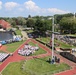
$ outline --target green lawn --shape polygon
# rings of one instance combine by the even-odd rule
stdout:
[[[0,50],[0,53],[6,53],[4,51]]]
[[[21,35],[22,37],[21,31],[19,30],[17,30],[15,31],[17,35]]]
[[[27,33],[35,32],[33,30],[26,30]]]
[[[60,44],[59,47],[64,48],[74,48],[75,46],[70,45],[60,41],[56,40],[54,41],[59,44]]]
[[[24,41],[16,42],[9,44],[4,45],[7,46],[7,51],[12,52],[14,52],[19,46],[25,42],[25,39]],[[31,55],[34,55],[43,54],[47,52],[42,49],[42,48],[38,48],[40,49],[33,54]],[[29,42],[30,45],[35,46],[37,45],[31,42]]]
[[[19,42],[15,42],[10,44],[6,44],[7,48],[7,51],[12,52],[14,52],[19,46],[25,42],[26,41],[21,41]]]
[[[66,70],[66,69],[70,69],[70,67],[66,64],[62,63],[58,64],[51,64],[47,62],[45,62],[49,59],[47,58],[40,58],[38,59],[34,59],[26,61],[19,62],[15,62],[10,64],[6,67],[7,68],[3,70],[2,75],[53,75],[51,74],[55,73]]]
[[[50,41],[50,37],[40,37],[42,38],[38,38],[36,39],[40,40],[45,43],[49,43]]]
[[[58,40],[55,40],[54,42],[55,44],[59,44],[59,47],[64,48],[75,48],[75,46],[70,45]],[[42,39],[38,38],[36,39],[40,40],[45,43],[49,43],[50,41],[50,37],[46,38],[40,38]],[[57,47],[57,46],[56,45],[56,47]]]

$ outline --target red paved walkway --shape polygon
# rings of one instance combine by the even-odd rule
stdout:
[[[0,66],[0,73],[9,63],[23,60],[27,60],[35,58],[39,58],[51,55],[51,53],[50,49],[43,45],[35,41],[35,40],[30,39],[28,40],[16,50],[13,54],[13,56],[8,57]],[[32,41],[34,43],[40,45],[38,46],[47,51],[47,53],[46,54],[42,54],[35,56],[31,56],[25,57],[18,55],[17,51],[24,46],[24,44],[29,42]],[[66,63],[74,67],[73,68],[73,69],[63,72],[62,72],[58,74],[54,74],[57,75],[76,75],[76,67],[75,66],[76,64],[70,61],[55,53],[56,56],[60,57],[61,60]]]
[[[37,42],[34,40],[30,39],[28,40],[16,50],[13,54],[14,55],[9,57],[1,64],[0,65],[0,72],[4,71],[3,70],[9,63],[23,60],[27,60],[35,58],[39,58],[47,56],[49,56],[51,53],[50,49],[49,49],[41,44],[39,43],[38,42],[39,47],[40,47],[47,51],[47,53],[46,54],[42,54],[35,56],[30,56],[26,57],[18,55],[18,50],[24,46],[24,44],[25,44],[31,41],[32,42],[36,44]]]
[[[54,75],[76,75],[76,68],[75,68],[71,70],[70,70],[57,74]]]
[[[53,54],[56,55],[58,57],[64,62],[73,68],[73,69],[63,72],[62,72],[58,74],[54,74],[57,75],[76,75],[76,63],[73,62],[68,60],[60,55],[56,53]],[[49,52],[48,53],[48,55],[50,50],[45,46],[40,44],[40,47],[42,47]],[[37,42],[35,40],[32,41]],[[51,53],[50,54],[51,56]]]

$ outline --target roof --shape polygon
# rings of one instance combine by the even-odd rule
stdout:
[[[7,28],[5,29],[11,28],[11,25],[7,22],[4,20],[0,20],[0,24],[3,28]]]

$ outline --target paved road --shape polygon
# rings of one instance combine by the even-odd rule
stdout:
[[[25,31],[21,31],[21,33],[23,36],[23,40],[28,39],[29,39],[29,38],[26,32]]]
[[[23,35],[23,40],[28,39],[30,38],[28,36],[25,30],[24,32],[23,29],[20,25],[19,29],[21,30],[22,37]]]

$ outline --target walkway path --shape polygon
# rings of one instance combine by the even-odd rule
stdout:
[[[50,49],[36,41],[32,39],[28,39],[25,43],[20,46],[13,54],[14,55],[9,57],[1,64],[0,65],[0,72],[4,71],[2,70],[5,69],[6,66],[12,62],[17,62],[23,60],[28,60],[36,58],[42,58],[40,57],[50,56],[51,54],[51,53]],[[18,53],[17,53],[20,48],[23,48],[24,44],[29,43],[27,42],[31,42],[30,41],[36,44],[39,44],[37,45],[48,52],[46,54],[42,54],[35,56],[30,56],[26,57],[18,55]],[[76,73],[76,64],[64,58],[58,54],[57,53],[53,53],[57,56],[60,57],[61,60],[69,65],[70,65],[74,68],[73,69],[59,73],[55,74],[56,75],[75,75]]]
[[[54,74],[57,75],[76,75],[76,67],[71,70],[65,71],[58,74]]]
[[[56,53],[53,53],[60,58],[61,60],[62,58],[62,61],[72,67],[72,69],[70,70],[64,71],[60,73],[54,75],[76,75],[76,63],[73,62],[67,59]]]
[[[61,59],[61,62],[63,62],[67,64],[73,68],[71,70],[67,70],[67,71],[55,74],[56,75],[76,75],[76,63],[73,62],[63,57],[57,53],[55,53],[53,54]],[[46,48],[48,48],[46,46],[39,44],[44,48],[49,52]],[[33,41],[34,41],[34,40],[33,39]],[[45,47],[43,47],[43,46],[44,46]],[[51,56],[51,53],[50,54]]]
[[[76,63],[72,62],[73,61],[68,60],[60,55],[58,55],[55,53],[56,56],[60,57],[60,59],[62,59],[64,63],[65,63],[72,67],[72,69],[70,70],[64,71],[60,73],[54,74],[57,75],[75,75],[76,73]]]
[[[23,35],[23,40],[28,39],[29,39],[29,38],[26,32],[22,30],[24,29],[20,26],[19,28],[21,31],[22,37]]]
[[[28,39],[30,38],[28,37],[26,32],[25,31],[21,31],[21,33],[23,36],[23,40]]]
[[[39,43],[38,43],[39,47],[40,47],[47,51],[47,53],[46,54],[42,54],[35,56],[30,56],[26,57],[18,55],[18,50],[22,48],[23,48],[24,44],[25,44],[31,41],[32,42],[36,44],[37,42],[35,40],[29,39],[25,42],[25,43],[18,48],[13,54],[13,56],[9,56],[1,65],[0,63],[0,72],[2,72],[7,65],[12,62],[17,62],[23,60],[27,60],[37,58],[46,57],[44,56],[49,56],[51,53],[50,49]]]

